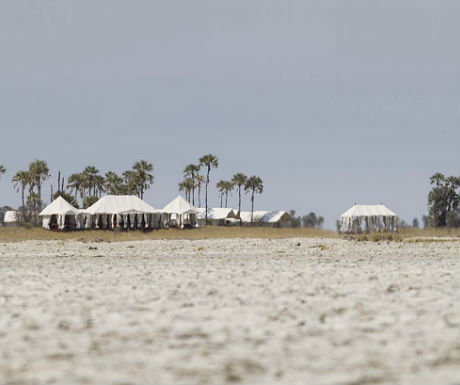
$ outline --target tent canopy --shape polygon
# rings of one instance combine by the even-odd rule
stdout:
[[[235,218],[235,212],[230,208],[208,208],[208,210],[207,214],[209,220],[221,220],[231,218]],[[198,219],[205,219],[206,208],[197,208],[197,213]]]
[[[106,195],[84,211],[92,215],[99,214],[116,214],[152,213],[157,213],[160,211],[156,210],[138,197],[133,195]]]
[[[355,205],[353,206],[341,215],[341,218],[365,217],[375,216],[388,217],[396,217],[397,215],[392,211],[382,204],[372,205]]]
[[[52,202],[40,212],[39,216],[63,215],[67,215],[71,214],[75,215],[79,213],[79,210],[74,207],[63,198],[59,196]]]
[[[3,222],[6,223],[13,223],[17,222],[17,212],[15,211],[6,211],[5,213]]]
[[[253,211],[253,222],[261,222],[265,215],[269,214],[270,212],[271,211],[266,211],[261,210],[257,211]],[[250,223],[251,221],[251,212],[249,211],[241,211],[240,214],[240,218],[243,223]]]
[[[179,195],[172,201],[164,207],[163,211],[170,214],[178,214],[180,215],[188,213],[196,213],[197,211],[193,205],[187,201],[181,196]]]
[[[253,222],[272,223],[276,223],[282,221],[287,221],[291,220],[290,214],[285,211],[281,210],[269,211],[260,210],[253,212]],[[251,222],[251,211],[243,211],[240,213],[240,217],[243,223],[247,223]]]
[[[271,223],[276,223],[280,221],[288,221],[292,220],[290,214],[285,211],[281,210],[276,210],[278,211],[273,211],[269,212],[262,217],[262,222]]]

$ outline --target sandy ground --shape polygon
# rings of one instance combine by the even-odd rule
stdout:
[[[349,384],[455,384],[460,378],[459,285],[459,242],[399,243],[370,243],[329,239],[243,240],[221,240],[195,241],[152,241],[113,243],[83,243],[67,241],[33,241],[17,243],[0,243],[0,383],[5,384],[132,384],[214,384],[218,383]]]

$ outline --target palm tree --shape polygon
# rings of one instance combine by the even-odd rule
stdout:
[[[188,200],[187,193],[187,189],[186,185],[184,181],[183,181],[178,184],[179,193],[180,192],[184,192],[186,197],[186,200]]]
[[[130,195],[137,195],[139,194],[138,189],[139,184],[137,180],[138,175],[135,171],[131,170],[127,170],[122,173],[122,174],[124,181],[124,187],[123,189],[125,194]]]
[[[67,181],[67,189],[72,190],[73,188],[74,192],[74,198],[76,202],[77,200],[77,193],[82,190],[81,189],[83,182],[82,174],[80,173],[74,173],[69,176],[69,177]]]
[[[153,182],[153,175],[150,173],[153,172],[153,164],[149,163],[145,160],[141,160],[134,164],[133,169],[136,173],[136,178],[138,185],[137,191],[140,198],[143,199],[144,191],[148,189]]]
[[[101,197],[103,192],[104,192],[104,184],[105,180],[103,176],[99,175],[96,175],[94,183],[95,183],[95,196],[99,196],[99,198]]]
[[[46,181],[47,178],[49,178],[49,169],[46,161],[40,160],[37,159],[29,165],[29,172],[30,176],[34,181],[34,183],[37,187],[37,195],[39,204],[41,204],[41,188],[42,182]]]
[[[185,177],[187,177],[191,178],[193,186],[192,189],[192,204],[195,205],[195,200],[194,202],[195,196],[195,179],[198,174],[200,170],[200,165],[188,164],[185,168],[183,172]]]
[[[230,181],[224,181],[224,186],[225,202],[225,206],[227,209],[228,205],[228,194],[233,190],[234,186],[234,184]]]
[[[216,184],[216,188],[218,189],[220,202],[220,207],[223,207],[223,197],[225,193],[226,183],[226,181],[222,180]]]
[[[263,182],[261,178],[256,176],[250,176],[252,177],[248,178],[246,183],[245,184],[245,191],[251,191],[251,223],[253,223],[254,200],[254,198],[255,193],[261,194],[263,191]]]
[[[104,184],[104,188],[107,193],[110,194],[116,195],[120,193],[121,187],[123,183],[123,179],[113,171],[107,171],[105,175]]]
[[[439,187],[443,181],[444,182],[446,180],[445,176],[441,173],[438,172],[431,176],[430,181],[431,184],[436,184],[436,187]]]
[[[205,186],[205,209],[206,207],[205,216],[205,223],[208,224],[207,216],[208,204],[208,185],[210,180],[209,177],[210,172],[211,168],[217,168],[218,166],[218,160],[216,156],[212,154],[208,154],[203,156],[199,159],[200,165],[204,166],[207,170]]]
[[[24,209],[25,205],[25,190],[30,180],[30,176],[28,171],[22,170],[21,170],[16,173],[12,179],[12,180],[17,191],[19,191],[19,185],[21,190],[22,206]]]
[[[201,189],[202,185],[204,182],[204,177],[201,175],[196,175],[195,178],[195,188],[198,188],[198,206],[201,207]]]
[[[241,210],[241,193],[247,181],[247,176],[240,172],[234,175],[231,181],[233,185],[237,187],[238,191],[238,211],[240,214]]]
[[[92,166],[87,166],[83,171],[85,187],[87,188],[90,196],[95,196],[96,194],[96,185],[97,177],[99,173],[99,171],[96,167]]]

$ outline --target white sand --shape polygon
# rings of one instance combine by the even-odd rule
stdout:
[[[0,383],[29,384],[43,383],[126,384],[268,383],[359,384],[371,383],[432,384],[453,384],[459,382],[460,358],[459,305],[459,242],[429,243],[359,243],[339,240],[289,239],[271,240],[148,241],[123,243],[91,243],[40,241],[0,244]],[[329,248],[321,251],[320,244]]]

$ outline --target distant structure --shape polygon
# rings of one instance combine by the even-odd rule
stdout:
[[[392,232],[397,230],[398,222],[397,214],[382,204],[372,205],[359,205],[355,204],[341,215],[341,219],[340,228],[342,232],[349,233],[358,233],[374,231],[383,231]]]
[[[169,214],[169,227],[184,228],[197,227],[197,211],[195,207],[181,196],[179,195],[172,201],[164,207],[162,211],[167,214]]]
[[[12,227],[17,225],[17,212],[15,211],[6,211],[3,220],[3,225],[7,227]]]
[[[256,226],[269,227],[291,227],[292,218],[288,212],[281,210],[274,211],[254,211],[253,216],[252,225]],[[251,225],[251,211],[242,211],[240,214],[240,218],[244,226],[245,225]]]
[[[81,227],[81,222],[80,211],[74,207],[63,198],[59,196],[42,210],[39,215],[42,219],[42,227],[46,229],[55,230],[65,230],[76,229]]]
[[[232,225],[239,224],[239,220],[237,216],[237,211],[230,208],[208,208],[207,219],[208,217],[208,223],[212,225],[224,226],[225,225]],[[198,222],[200,226],[204,226],[206,219],[206,208],[197,208],[197,214]]]
[[[85,210],[81,210],[84,220],[84,228],[107,229],[143,229],[141,230],[162,228],[166,226],[165,222],[166,218],[162,218],[162,211],[154,208],[138,197],[133,195],[106,195]]]

